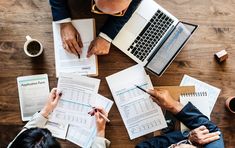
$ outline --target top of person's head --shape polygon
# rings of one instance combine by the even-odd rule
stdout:
[[[128,8],[128,7],[132,0],[95,0],[96,5],[98,9],[105,13],[109,14],[113,14],[118,13]]]
[[[36,128],[31,128],[26,130],[19,135],[17,137],[13,142],[10,148],[60,148],[60,145],[58,141],[53,137],[51,133],[48,129]]]

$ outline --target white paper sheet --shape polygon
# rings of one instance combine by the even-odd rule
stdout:
[[[184,106],[189,102],[191,102],[201,113],[205,115],[210,119],[210,113],[211,111],[209,107],[210,106],[209,103],[209,99],[207,95],[207,93],[198,92],[196,93],[200,93],[204,95],[190,95],[180,96],[180,101]],[[185,131],[189,129],[182,123],[181,124],[181,131]]]
[[[80,34],[83,44],[82,55],[80,55],[80,59],[78,59],[78,56],[70,53],[65,50],[62,45],[61,37],[60,32],[60,24],[54,23],[54,21],[52,25],[53,27],[53,33],[54,41],[55,55],[56,75],[58,77],[60,73],[68,73],[75,72],[80,74],[81,75],[96,75],[98,74],[97,67],[97,57],[93,55],[89,58],[86,58],[88,48],[90,44],[90,43],[94,38],[94,19],[81,19],[77,20],[72,20],[72,23],[76,29],[77,29]]]
[[[209,106],[210,112],[211,113],[218,97],[220,93],[221,90],[220,89],[206,83],[196,79],[187,75],[184,75],[184,76],[180,84],[180,86],[190,86],[194,85],[195,87],[195,92],[203,92],[203,91],[207,92],[209,102]]]
[[[66,137],[67,132],[68,128],[68,124],[64,123],[58,123],[50,121],[48,121],[45,126],[44,128],[46,128],[51,132],[53,136],[61,139],[65,139]]]
[[[153,88],[152,84],[143,67],[139,65],[136,65],[117,73],[110,76],[106,77],[108,84],[113,96],[125,125],[127,129],[130,139],[133,139],[149,133],[167,127],[161,108],[157,104],[153,102],[149,95],[144,92],[135,86],[136,84],[144,89],[148,89]]]
[[[37,75],[27,76],[17,77],[18,90],[19,96],[21,113],[21,117],[23,121],[29,121],[31,118],[35,113],[36,112],[42,109],[46,102],[48,97],[49,91],[48,77],[47,74],[40,74],[42,75]]]
[[[87,114],[91,108],[90,105],[91,103],[92,105],[92,101],[94,94],[98,92],[100,81],[99,79],[91,78],[83,76],[79,76],[79,74],[72,73],[74,74],[61,73],[58,82],[58,87],[57,85],[58,90],[62,91],[62,95],[59,101],[57,106],[53,112],[53,113],[51,117],[51,121],[57,122],[70,123],[76,125],[83,125],[89,128],[90,127],[92,126],[92,120]]]
[[[50,121],[60,124],[61,123],[69,125],[67,131],[66,129],[67,134],[66,139],[82,147],[90,147],[96,135],[96,130],[95,117],[88,114],[92,109],[92,107],[103,107],[106,112],[109,112],[114,102],[110,100],[101,95],[97,94],[100,82],[100,80],[98,79],[81,76],[78,74],[72,73],[74,74],[61,73],[59,79],[57,88],[62,91],[62,95],[59,101],[57,106],[50,117]],[[63,131],[56,130],[58,136],[63,134]]]
[[[66,139],[82,147],[83,148],[90,148],[96,136],[96,128],[94,127],[91,129],[85,128],[81,126],[69,125],[68,133]]]
[[[91,118],[93,122],[92,124],[93,124],[91,128],[87,128],[86,126],[82,126],[74,125],[70,124],[68,130],[67,136],[66,139],[82,147],[88,148],[92,146],[91,145],[96,136],[96,131],[95,120],[94,122],[95,118],[93,115],[92,117],[87,114],[87,111],[86,114],[87,115]],[[108,113],[110,110],[113,104],[113,101],[110,100],[101,95],[97,94],[95,94],[92,101],[91,105],[97,107],[103,107],[106,112]],[[91,110],[92,109],[88,110],[91,111]]]

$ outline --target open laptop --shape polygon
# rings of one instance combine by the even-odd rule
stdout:
[[[147,69],[159,76],[161,76],[170,64],[181,50],[198,26],[196,25],[181,22],[175,17],[166,10],[159,5],[153,0],[142,0],[138,7],[127,22],[120,31],[115,38],[112,43],[118,48],[139,64],[143,66]]]

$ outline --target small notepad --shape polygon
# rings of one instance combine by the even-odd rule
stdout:
[[[186,93],[181,95],[180,97],[180,101],[184,106],[189,102],[191,102],[201,113],[205,115],[210,119],[210,111],[211,113],[209,106],[209,101],[208,97],[207,92],[196,92],[194,93]],[[183,131],[187,130],[187,128],[182,122],[181,124],[181,131]]]

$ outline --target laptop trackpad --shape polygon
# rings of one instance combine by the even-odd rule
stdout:
[[[133,34],[133,35],[138,36],[139,34],[145,26],[147,24],[147,20],[143,17],[137,13],[134,13],[133,15],[128,22],[127,22],[125,27],[127,31]]]

